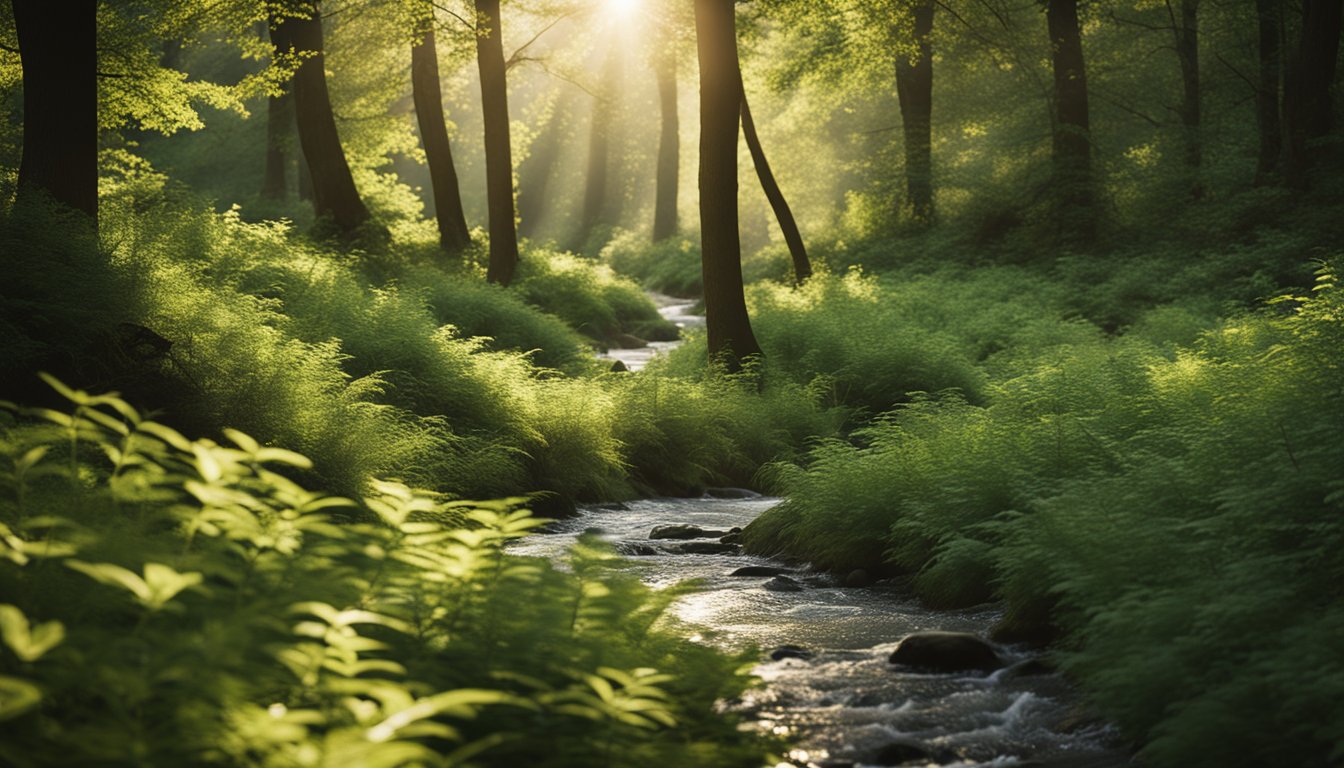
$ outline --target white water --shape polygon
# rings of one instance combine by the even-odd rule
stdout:
[[[684,331],[703,327],[705,320],[703,315],[690,314],[690,310],[694,307],[694,302],[648,291],[647,294],[658,308],[660,315]],[[623,362],[630,371],[640,370],[654,357],[680,345],[682,340],[663,342],[649,342],[647,346],[633,349],[611,349],[597,356],[601,359]]]
[[[552,533],[533,536],[517,544],[517,553],[558,559],[583,531],[595,529],[622,552],[656,551],[631,558],[646,582],[657,588],[696,578],[704,588],[673,604],[674,619],[691,624],[684,630],[697,641],[735,648],[754,645],[762,649],[764,661],[754,671],[766,683],[739,701],[723,702],[724,709],[740,713],[755,726],[789,738],[795,747],[789,758],[795,765],[859,763],[893,740],[911,740],[924,746],[936,759],[911,766],[991,766],[1038,765],[1104,768],[1126,764],[1126,756],[1106,746],[1115,734],[1099,725],[1065,734],[1059,731],[1078,702],[1066,682],[1054,675],[1012,679],[1011,675],[921,674],[899,671],[885,660],[902,636],[917,630],[940,629],[984,633],[999,616],[993,607],[950,613],[926,610],[897,587],[839,588],[825,575],[802,572],[791,575],[807,587],[803,592],[772,592],[761,588],[768,577],[735,578],[727,575],[741,566],[782,564],[745,555],[679,555],[666,553],[647,537],[656,524],[685,523],[718,530],[744,525],[778,501],[774,499],[719,500],[707,499],[643,499],[622,510],[583,510],[578,517],[558,523]],[[768,661],[769,651],[783,644],[803,645],[817,654],[811,660]],[[1022,650],[1002,649],[1010,660],[1026,658]]]

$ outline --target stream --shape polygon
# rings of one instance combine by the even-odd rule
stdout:
[[[785,566],[781,563],[742,554],[680,554],[681,541],[649,540],[650,529],[664,524],[688,524],[719,531],[745,525],[780,500],[772,498],[649,499],[628,503],[621,509],[591,508],[517,544],[515,553],[559,560],[582,532],[596,532],[630,558],[645,582],[658,589],[693,578],[703,588],[674,602],[669,619],[686,623],[691,640],[733,649],[754,646],[762,650],[762,663],[753,671],[765,682],[741,700],[721,703],[756,727],[787,738],[792,745],[788,765],[834,768],[871,765],[1097,768],[1128,765],[1128,754],[1113,746],[1115,730],[1084,715],[1077,694],[1058,674],[1021,675],[1005,668],[993,673],[919,673],[891,665],[887,659],[903,636],[921,630],[967,631],[983,636],[1000,615],[993,607],[952,612],[924,609],[901,586],[880,584],[862,588],[841,588],[830,575],[798,571],[788,574],[804,587],[800,592],[775,592],[762,587],[769,577],[735,577],[728,574],[744,566]],[[771,660],[769,652],[784,645],[802,646],[814,656]],[[1009,647],[998,649],[1009,665],[1030,658],[1024,650]],[[902,752],[912,745],[925,754]]]
[[[583,532],[596,532],[632,560],[644,581],[656,589],[695,579],[702,588],[673,602],[670,620],[684,622],[691,640],[734,650],[750,646],[762,649],[762,661],[753,671],[764,682],[740,700],[720,703],[752,726],[789,740],[788,762],[775,767],[840,768],[879,765],[984,767],[1112,768],[1131,764],[1113,728],[1089,715],[1076,691],[1057,673],[1022,674],[1010,666],[1032,658],[1025,650],[1008,646],[996,649],[1009,666],[992,673],[921,673],[889,663],[888,657],[906,634],[931,630],[970,632],[984,637],[1001,615],[994,606],[960,611],[935,611],[923,608],[904,586],[880,583],[860,588],[839,586],[830,575],[791,569],[788,575],[803,588],[799,591],[768,591],[769,576],[731,576],[735,569],[751,566],[784,568],[785,564],[742,554],[686,554],[679,551],[685,542],[649,539],[650,531],[658,525],[685,524],[723,531],[744,526],[780,500],[741,493],[747,498],[652,499],[588,509],[516,544],[514,552],[558,561]],[[662,316],[684,329],[704,326],[704,316],[690,314],[692,302],[650,293]],[[655,342],[641,349],[613,349],[599,357],[621,361],[632,371],[681,342]],[[770,658],[782,645],[804,649],[808,658]]]

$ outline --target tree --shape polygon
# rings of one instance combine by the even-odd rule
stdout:
[[[1256,95],[1256,111],[1259,142],[1256,175],[1256,184],[1265,184],[1277,168],[1282,151],[1282,131],[1280,119],[1280,81],[1282,66],[1281,26],[1282,22],[1282,0],[1256,0],[1258,43],[1258,79]]]
[[[1061,234],[1066,240],[1088,240],[1092,237],[1094,221],[1091,169],[1091,143],[1087,84],[1077,11],[1077,0],[1047,0],[1046,10],[1048,34],[1051,43],[1054,87],[1054,122],[1052,134],[1053,187],[1059,204],[1056,214]]]
[[[775,215],[789,249],[794,271],[795,285],[799,285],[812,275],[812,271],[804,243],[791,210],[773,174],[760,142],[745,93],[745,89],[740,84],[741,94],[741,123],[743,132],[758,178]],[[739,84],[741,78],[739,69]]]
[[[654,54],[653,64],[659,95],[660,127],[656,172],[655,206],[652,241],[656,243],[675,235],[678,230],[679,157],[680,151],[677,79],[676,35],[668,28]]]
[[[1335,79],[1341,31],[1341,16],[1344,9],[1344,0],[1304,0],[1302,7],[1302,24],[1298,45],[1291,57],[1284,82],[1283,125],[1286,141],[1285,169],[1290,184],[1300,186],[1306,184],[1306,174],[1315,159],[1311,154],[1311,142],[1328,134],[1332,127],[1333,107],[1331,92]]]
[[[1198,168],[1202,162],[1202,150],[1201,127],[1202,119],[1199,53],[1199,0],[1179,0],[1179,21],[1171,4],[1171,0],[1167,0],[1167,9],[1171,22],[1176,50],[1182,75],[1182,98],[1179,112],[1185,136],[1185,161],[1191,168]]]
[[[23,140],[18,185],[20,199],[40,193],[96,219],[98,202],[98,162],[97,5],[91,2],[68,4],[37,0],[13,0],[13,12],[22,63],[23,95]]]
[[[611,223],[614,218],[609,199],[610,135],[615,109],[615,102],[619,92],[616,82],[620,71],[620,61],[616,47],[607,50],[600,85],[593,96],[589,134],[587,166],[585,181],[585,189],[580,224],[573,242],[573,250],[580,250],[586,246],[597,228]]]
[[[318,1],[302,3],[298,16],[273,14],[268,20],[272,42],[280,53],[290,52],[301,60],[293,78],[292,90],[300,143],[311,177],[315,211],[318,217],[326,221],[343,237],[351,237],[369,221],[370,215],[358,193],[335,124],[324,69],[322,20]]]
[[[441,247],[449,254],[459,253],[470,244],[470,236],[464,214],[459,184],[444,116],[432,6],[426,5],[417,18],[417,38],[412,48],[412,90],[420,136],[428,165]]]
[[[292,96],[287,87],[282,93],[267,96],[267,127],[265,164],[261,196],[268,199],[277,200],[285,198],[288,192],[288,152],[294,119]]]
[[[475,0],[478,24],[476,47],[481,86],[489,220],[489,260],[486,280],[507,286],[513,278],[519,258],[518,252],[513,189],[511,148],[505,59],[503,55],[500,0]]]
[[[711,359],[722,360],[730,370],[740,369],[743,359],[761,353],[754,336],[746,307],[742,280],[738,214],[737,141],[742,100],[735,25],[735,5],[733,0],[695,0],[694,7],[700,77],[700,114],[701,118],[699,176],[702,253],[702,273],[705,299],[708,348]]]
[[[565,90],[549,104],[544,118],[539,118],[541,125],[526,157],[519,165],[519,188],[517,196],[517,206],[519,218],[519,234],[524,237],[535,237],[550,210],[548,189],[568,133],[576,90]]]
[[[904,141],[905,171],[907,186],[907,202],[914,220],[927,223],[932,220],[934,213],[931,148],[931,125],[933,69],[931,36],[934,19],[934,0],[917,0],[908,10],[913,34],[914,56],[898,55],[895,64],[896,81]]]

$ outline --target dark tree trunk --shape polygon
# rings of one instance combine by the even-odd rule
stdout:
[[[1180,112],[1186,147],[1185,158],[1187,165],[1198,169],[1202,161],[1201,125],[1202,121],[1199,51],[1198,12],[1199,0],[1181,0],[1179,25],[1174,28],[1176,48],[1181,69],[1183,90]]]
[[[1344,8],[1344,0],[1304,0],[1301,32],[1299,43],[1290,60],[1284,88],[1283,116],[1287,150],[1285,168],[1290,185],[1300,186],[1306,183],[1306,173],[1314,162],[1310,145],[1311,141],[1326,135],[1331,129],[1333,106],[1331,92],[1335,77],[1341,30],[1341,13]]]
[[[265,199],[279,200],[284,199],[288,193],[289,146],[294,124],[294,113],[291,93],[287,87],[284,93],[268,97],[265,167],[261,195]]]
[[[1255,183],[1259,185],[1267,183],[1276,170],[1282,150],[1282,133],[1279,108],[1280,79],[1282,63],[1281,37],[1282,33],[1282,0],[1256,0],[1258,23],[1258,49],[1259,73],[1256,104],[1259,145]]]
[[[758,178],[779,224],[789,250],[794,270],[795,285],[800,285],[811,276],[812,272],[805,246],[790,207],[780,189],[761,146],[744,89],[741,98],[741,122],[743,133],[757,173]]]
[[[675,235],[678,230],[679,163],[679,126],[677,80],[677,67],[675,41],[670,34],[655,58],[654,66],[659,95],[661,126],[657,161],[655,203],[652,241],[656,243]]]
[[[412,79],[413,97],[421,140],[426,156],[430,176],[441,247],[450,254],[459,253],[470,244],[470,236],[464,215],[458,179],[453,160],[444,116],[432,11],[421,21],[420,38],[412,49]]]
[[[1052,182],[1059,206],[1056,214],[1060,233],[1066,240],[1085,241],[1091,239],[1094,229],[1093,192],[1091,174],[1091,148],[1088,94],[1076,0],[1047,0],[1047,25],[1051,44],[1054,81],[1054,118],[1052,152],[1054,176]]]
[[[573,95],[567,91],[564,96],[558,97],[531,147],[527,157],[519,166],[519,188],[517,196],[520,236],[531,238],[535,236],[541,223],[545,220],[548,208],[548,187],[563,144],[570,118]]]
[[[358,193],[338,135],[325,76],[323,30],[318,4],[312,3],[307,6],[310,18],[279,18],[272,16],[270,20],[271,40],[280,49],[292,49],[304,59],[294,75],[292,91],[301,148],[309,168],[316,216],[329,222],[343,237],[353,235],[369,220],[370,215]]]
[[[23,92],[23,141],[17,193],[23,199],[35,193],[44,194],[58,202],[96,218],[98,203],[98,163],[96,3],[57,3],[46,0],[13,0],[13,11],[22,64]]]
[[[898,98],[902,120],[907,188],[907,201],[914,219],[921,222],[931,221],[934,215],[931,148],[931,120],[933,67],[930,37],[934,18],[934,5],[932,0],[920,0],[911,10],[917,53],[913,61],[903,56],[897,58],[895,69]]]
[[[701,122],[699,176],[703,282],[705,298],[708,349],[711,360],[720,360],[731,370],[740,369],[743,359],[761,352],[752,330],[744,299],[738,215],[737,141],[742,100],[735,30],[735,5],[733,0],[696,0],[694,4],[700,74],[700,116]]]
[[[489,261],[486,278],[491,282],[507,286],[512,280],[518,261],[518,252],[513,191],[511,147],[506,72],[502,43],[500,0],[474,0],[478,17],[489,29],[479,31],[476,40],[478,65],[481,85],[489,217]]]
[[[597,228],[611,222],[607,214],[609,205],[610,131],[614,110],[614,101],[617,95],[616,79],[619,74],[619,61],[614,48],[608,51],[603,69],[601,85],[593,99],[590,124],[584,198],[579,228],[574,237],[573,250],[580,250],[586,246]]]
[[[312,178],[306,158],[301,150],[297,155],[297,194],[299,199],[303,201],[312,202],[314,198]]]

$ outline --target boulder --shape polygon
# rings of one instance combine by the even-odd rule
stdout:
[[[791,658],[795,659],[808,660],[814,657],[814,653],[808,649],[802,646],[785,644],[772,651],[769,655],[770,659],[774,661],[778,661]]]
[[[1003,662],[990,644],[973,634],[960,632],[929,631],[911,634],[904,638],[889,658],[890,663],[938,672],[990,671],[1003,667]]]
[[[649,534],[650,540],[667,539],[684,540],[706,538],[719,538],[728,534],[728,531],[704,529],[697,526],[684,524],[658,525]]]
[[[872,582],[871,577],[867,571],[862,569],[856,569],[849,572],[844,578],[842,583],[844,587],[852,588],[869,586]]]
[[[787,576],[780,575],[764,583],[763,588],[769,591],[784,592],[796,592],[803,591],[803,586],[798,582]]]
[[[741,536],[740,532],[729,532],[718,540],[722,543],[729,544],[740,544],[741,540]]]
[[[624,361],[618,359],[610,366],[610,372],[617,373],[626,373],[630,372],[628,367]]]
[[[1008,679],[1043,676],[1052,674],[1056,671],[1053,666],[1041,658],[1032,658],[1017,663],[1004,670],[1003,677]]]
[[[778,576],[783,574],[792,573],[791,569],[773,566],[746,566],[736,569],[728,575],[731,577],[761,577]]]
[[[652,556],[660,554],[659,550],[652,546],[636,542],[623,542],[617,546],[617,550],[622,554],[626,556]]]
[[[715,541],[687,541],[663,546],[664,551],[673,554],[725,555],[726,554],[736,554],[740,552],[740,547],[732,544],[726,544]]]

